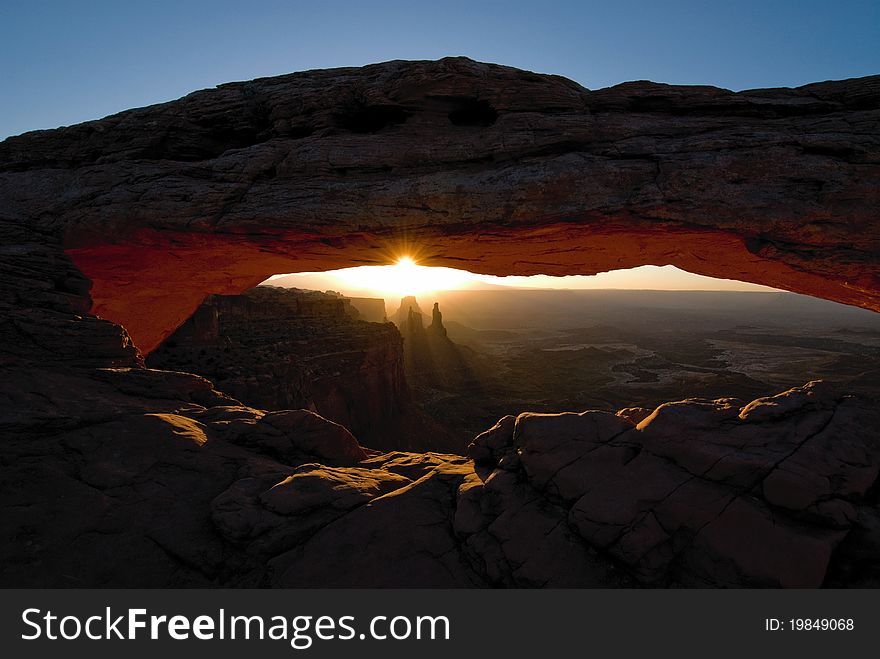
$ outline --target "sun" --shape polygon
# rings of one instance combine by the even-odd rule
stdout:
[[[372,291],[383,296],[392,296],[423,295],[428,293],[465,287],[474,280],[474,275],[465,271],[442,267],[430,267],[418,265],[411,256],[402,256],[393,265],[356,267],[337,271],[333,274],[349,287]]]

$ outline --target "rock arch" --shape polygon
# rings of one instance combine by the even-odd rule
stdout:
[[[458,59],[311,72],[229,85],[69,128],[31,133],[0,142],[0,429],[5,537],[0,583],[9,586],[324,586],[625,585],[619,574],[660,585],[869,585],[877,583],[877,404],[837,393],[815,383],[741,406],[733,400],[668,402],[634,424],[633,411],[506,417],[475,441],[470,459],[434,454],[387,454],[369,457],[346,430],[306,412],[246,409],[198,375],[144,368],[128,335],[147,352],[209,293],[239,292],[273,273],[377,263],[405,250],[425,262],[496,274],[568,274],[667,262],[697,273],[755,281],[880,311],[877,210],[880,206],[880,77],[737,93],[712,88],[630,83],[592,93],[565,79]],[[298,492],[304,487],[327,503],[303,510]],[[617,515],[596,524],[596,509]],[[603,487],[582,490],[605,475]]]
[[[92,284],[93,311],[127,328],[137,346],[147,353],[191,313],[207,293],[238,293],[275,273],[383,263],[394,253],[415,252],[424,264],[453,266],[488,274],[585,274],[646,264],[671,264],[695,273],[755,282],[879,311],[880,76],[781,89],[734,92],[710,87],[683,87],[636,81],[592,92],[562,78],[452,57],[434,62],[391,62],[359,68],[313,71],[220,86],[173,101],[58,130],[29,133],[0,143],[0,195],[7,205],[1,217],[62,248]]]

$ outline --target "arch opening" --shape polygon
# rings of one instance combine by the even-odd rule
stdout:
[[[422,265],[459,269],[486,276],[587,275],[648,265],[670,265],[698,275],[757,284],[878,310],[880,304],[868,279],[876,276],[865,272],[851,280],[825,276],[820,270],[803,270],[786,261],[777,260],[740,237],[728,232],[649,226],[634,228],[555,223],[532,229],[474,227],[468,230],[441,234],[427,227],[405,231],[405,236],[368,232],[352,232],[324,235],[276,232],[259,235],[168,231],[145,229],[121,240],[83,244],[69,243],[66,251],[76,266],[90,279],[94,313],[124,326],[140,350],[146,355],[193,313],[208,294],[239,294],[279,273],[316,272],[363,266],[392,264],[403,255],[412,255]]]
[[[786,390],[817,378],[839,383],[851,393],[880,397],[880,357],[871,346],[880,340],[880,316],[861,309],[747,283],[695,275],[669,266],[642,266],[590,276],[521,276],[510,278],[482,275],[454,268],[424,266],[403,255],[394,264],[356,267],[333,271],[278,274],[240,295],[210,295],[187,321],[145,359],[148,367],[201,374],[238,400],[258,409],[307,408],[350,429],[362,444],[377,449],[464,453],[471,439],[505,415],[527,411],[553,413],[561,409],[625,409],[638,416],[668,401],[686,398],[753,400],[770,391]]]

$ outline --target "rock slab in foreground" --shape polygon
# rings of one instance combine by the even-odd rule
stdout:
[[[19,400],[31,412],[2,419],[0,449],[4,477],[0,483],[0,505],[6,533],[0,547],[0,583],[5,586],[156,587],[179,586],[400,587],[769,586],[873,585],[880,574],[875,549],[880,541],[876,487],[880,454],[876,433],[877,411],[853,398],[838,398],[818,382],[756,402],[690,400],[661,406],[638,424],[608,412],[507,417],[474,441],[471,459],[441,454],[385,453],[365,451],[345,429],[306,411],[264,412],[238,404],[195,375],[118,367],[84,374],[16,373],[17,388],[0,382],[0,397]],[[44,394],[28,398],[38,381]]]
[[[475,440],[471,448],[481,478],[461,490],[455,525],[474,561],[483,562],[499,583],[514,585],[593,585],[567,571],[561,577],[553,572],[554,560],[546,560],[536,572],[534,553],[541,548],[556,556],[565,543],[547,549],[556,534],[574,538],[637,581],[649,585],[789,587],[817,587],[826,582],[830,563],[844,558],[838,548],[862,516],[874,514],[880,452],[874,409],[851,398],[836,398],[826,385],[816,382],[747,404],[734,400],[690,400],[662,405],[636,426],[621,416],[599,411],[554,415],[525,414],[507,418]]]

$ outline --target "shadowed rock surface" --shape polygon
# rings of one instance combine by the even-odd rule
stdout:
[[[773,397],[759,399],[746,405],[736,399],[690,400],[662,405],[635,426],[624,414],[597,412],[509,417],[476,439],[470,449],[482,479],[462,493],[467,505],[457,510],[457,529],[468,534],[466,546],[503,583],[523,583],[520,571],[526,571],[528,585],[560,585],[559,577],[536,572],[544,581],[535,581],[534,546],[527,551],[512,549],[559,528],[574,536],[640,582],[653,585],[791,587],[817,587],[825,583],[830,561],[848,561],[847,552],[834,553],[859,519],[875,514],[880,445],[876,431],[877,414],[869,402],[837,397],[818,381]]]
[[[212,296],[145,361],[150,368],[192,372],[209,379],[226,392],[249,406],[267,410],[308,409],[351,430],[365,446],[383,450],[441,451],[464,454],[472,435],[450,432],[443,423],[425,414],[412,399],[405,372],[403,339],[393,324],[360,321],[351,299],[313,291],[260,286],[238,296]],[[407,360],[415,358],[407,340]]]
[[[390,431],[392,422],[408,404],[409,394],[405,378],[402,338],[393,325],[361,321],[347,299],[316,292],[260,286],[239,296],[213,296],[200,306],[196,313],[147,358],[147,364],[153,368],[193,372],[210,379],[226,392],[250,406],[266,409],[309,409],[346,427],[363,440],[381,436],[381,431]]]
[[[472,443],[472,460],[453,455],[366,452],[344,428],[306,411],[265,412],[240,405],[197,376],[142,369],[102,369],[87,374],[16,373],[16,387],[0,383],[0,396],[27,405],[29,417],[4,423],[0,452],[4,471],[0,492],[6,539],[0,548],[3,586],[562,586],[798,586],[878,584],[877,478],[880,459],[874,406],[827,391],[818,383],[755,402],[690,400],[661,406],[639,424],[607,412],[507,417]],[[19,393],[48,381],[37,405]]]
[[[565,79],[456,59],[313,72],[233,84],[70,128],[26,134],[0,143],[0,488],[0,583],[5,586],[530,585],[878,585],[877,406],[811,386],[755,403],[686,401],[643,412],[508,417],[474,443],[474,462],[455,455],[369,452],[343,427],[302,409],[272,412],[247,407],[195,374],[144,369],[142,357],[187,319],[208,294],[238,294],[276,273],[383,263],[405,237],[423,262],[495,274],[582,274],[649,263],[672,263],[692,272],[758,282],[877,310],[879,78],[821,83],[793,90],[729,91],[633,82],[593,93]]]

